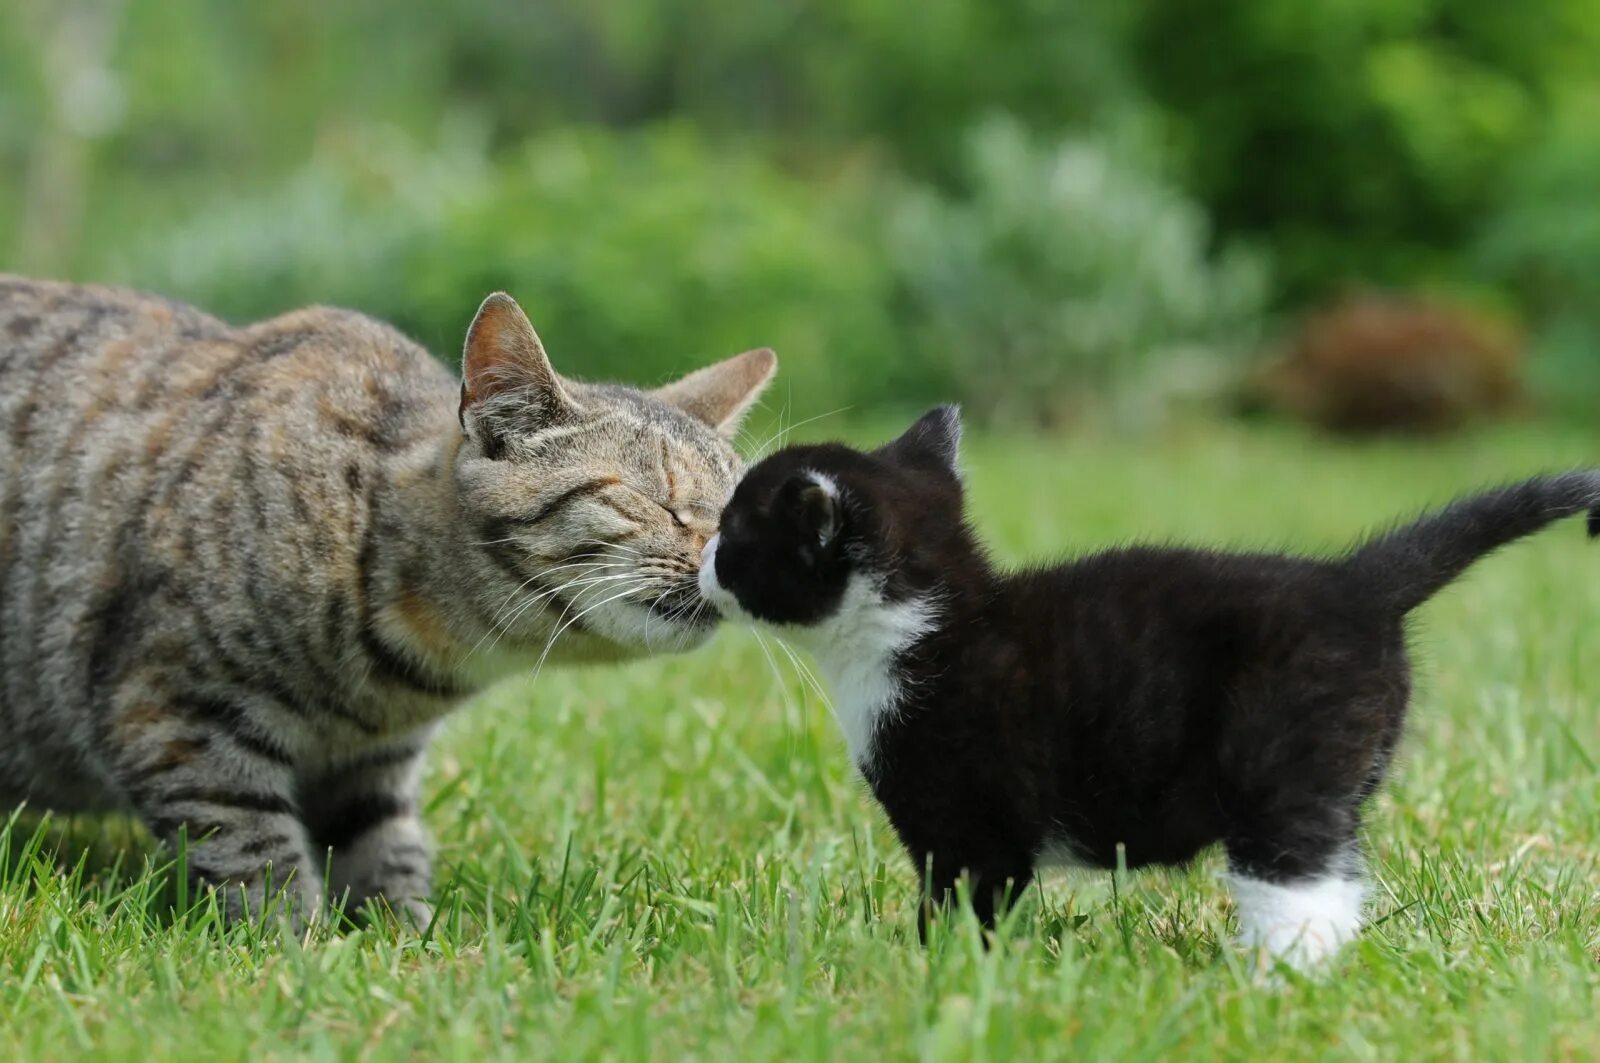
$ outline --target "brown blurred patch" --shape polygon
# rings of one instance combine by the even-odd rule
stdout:
[[[1305,316],[1283,354],[1261,367],[1248,386],[1249,405],[1275,410],[1337,432],[1444,431],[1473,421],[1515,412],[1524,402],[1520,378],[1523,359],[1523,340],[1512,327],[1481,312],[1415,296],[1367,292],[1345,296]]]

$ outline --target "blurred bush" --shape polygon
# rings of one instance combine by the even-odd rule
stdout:
[[[908,194],[894,216],[892,247],[908,303],[907,313],[922,368],[984,414],[1048,422],[1071,414],[1086,398],[1155,387],[1154,376],[1237,356],[1253,345],[1267,289],[1263,260],[1234,247],[1213,255],[1209,220],[1198,204],[1158,176],[1127,136],[1084,136],[1049,142],[1037,141],[1012,119],[991,119],[971,135],[962,197],[924,191]]]
[[[504,285],[524,298],[557,354],[570,350],[590,373],[648,379],[757,342],[779,346],[796,408],[965,399],[980,412],[1052,420],[1105,395],[1142,410],[1253,344],[1264,308],[1291,314],[1357,284],[1397,290],[1494,290],[1534,328],[1535,374],[1585,417],[1600,393],[1592,176],[1600,165],[1600,0],[1128,0],[930,0],[911,9],[890,0],[754,4],[725,0],[471,0],[445,5],[389,0],[235,2],[231,0],[20,0],[0,5],[0,268],[159,287],[241,319],[320,299],[391,317],[441,353],[451,352],[482,289]]]
[[[900,368],[886,272],[874,240],[860,238],[866,206],[844,181],[834,193],[797,182],[758,159],[715,151],[685,127],[663,127],[620,136],[593,129],[554,130],[529,139],[497,166],[488,163],[483,144],[468,133],[426,152],[396,133],[326,145],[313,162],[270,195],[220,198],[173,232],[156,231],[104,270],[124,280],[177,295],[235,319],[250,319],[314,301],[353,306],[395,323],[452,359],[483,294],[505,288],[521,298],[560,368],[573,375],[657,382],[707,360],[763,344],[777,347],[784,361],[784,383],[807,404],[882,395]]]
[[[1283,356],[1264,366],[1253,383],[1251,401],[1338,432],[1437,431],[1509,412],[1520,404],[1521,345],[1519,339],[1505,324],[1474,310],[1433,301],[1368,292],[1350,295],[1306,315]]]
[[[1515,160],[1503,204],[1487,219],[1475,249],[1477,264],[1486,278],[1510,291],[1542,326],[1538,339],[1536,367],[1540,392],[1556,407],[1591,422],[1600,403],[1600,193],[1600,92],[1579,94],[1563,102],[1543,136]]]
[[[619,134],[593,128],[555,130],[534,136],[496,164],[480,127],[459,124],[428,150],[393,129],[329,137],[309,164],[267,195],[217,197],[178,228],[154,230],[94,271],[175,295],[241,321],[313,302],[350,305],[395,323],[451,358],[483,293],[502,287],[519,294],[560,365],[573,375],[657,381],[704,360],[763,343],[779,349],[785,372],[775,403],[815,412],[846,406],[961,399],[981,415],[1049,422],[1105,395],[1147,394],[1181,368],[1193,370],[1251,348],[1266,290],[1260,258],[1235,250],[1212,256],[1205,214],[1159,177],[1127,140],[1103,135],[1041,145],[1009,118],[979,124],[970,138],[962,191],[941,192],[909,181],[838,176],[830,183],[797,181],[755,156],[716,148],[680,124]]]
[[[1595,84],[1600,71],[1600,3],[1595,0],[1535,0],[1515,5],[1494,0],[1142,0],[1132,40],[1140,78],[1159,102],[1188,165],[1189,182],[1225,231],[1259,235],[1275,253],[1281,296],[1291,301],[1314,299],[1351,282],[1393,285],[1457,278],[1470,271],[1459,252],[1472,240],[1482,215],[1497,203],[1508,167],[1540,134],[1553,101],[1575,84]]]

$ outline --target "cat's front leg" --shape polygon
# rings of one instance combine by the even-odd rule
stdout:
[[[112,721],[121,738],[115,771],[122,790],[158,839],[176,850],[182,837],[186,870],[193,884],[217,889],[228,919],[255,918],[273,910],[286,914],[297,928],[315,918],[323,899],[322,878],[295,800],[295,777],[288,754],[250,729],[246,715],[212,699],[177,698],[159,702],[140,700],[120,704]]]
[[[317,780],[304,787],[316,845],[323,851],[331,851],[329,890],[335,898],[344,897],[347,911],[378,912],[385,908],[423,930],[432,922],[432,910],[428,900],[432,886],[431,843],[418,813],[418,793],[425,746],[417,740],[366,750],[331,768]]]

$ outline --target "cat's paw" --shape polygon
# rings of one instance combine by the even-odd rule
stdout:
[[[322,885],[316,876],[296,873],[285,882],[277,882],[269,873],[256,878],[226,882],[213,882],[203,876],[195,876],[193,883],[197,889],[211,891],[226,922],[231,924],[243,921],[267,926],[276,925],[297,936],[319,923],[324,916]]]
[[[403,933],[425,934],[432,926],[435,918],[435,909],[427,900],[415,897],[404,897],[394,900],[380,896],[367,899],[361,904],[359,911],[362,921],[370,925],[382,925]]]

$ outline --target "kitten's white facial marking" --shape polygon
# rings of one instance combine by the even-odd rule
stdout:
[[[840,493],[837,483],[830,477],[818,472],[808,471],[807,475],[823,492],[831,501],[835,512],[835,519],[829,526],[819,531],[818,547],[825,550],[830,544],[838,529],[836,516],[840,497]]]
[[[1354,938],[1359,930],[1364,886],[1359,878],[1336,872],[1292,884],[1277,884],[1240,875],[1230,875],[1230,883],[1239,911],[1241,925],[1240,942],[1248,948],[1258,948],[1300,970],[1311,970],[1327,960],[1345,943]]]
[[[742,620],[747,623],[754,622],[739,606],[734,596],[720,585],[715,572],[715,561],[720,538],[720,531],[708,540],[702,550],[698,575],[698,588],[702,597],[713,605],[725,618]]]
[[[895,658],[932,630],[935,612],[924,598],[897,603],[885,602],[877,580],[859,573],[852,575],[836,611],[824,621],[813,626],[763,625],[808,650],[818,663],[834,699],[834,710],[854,764],[868,775],[873,755],[873,740],[880,721],[893,712],[899,703],[900,683],[894,668]],[[713,536],[702,552],[699,585],[702,595],[726,617],[756,623],[739,605],[735,597],[720,585],[714,568],[719,536]]]

